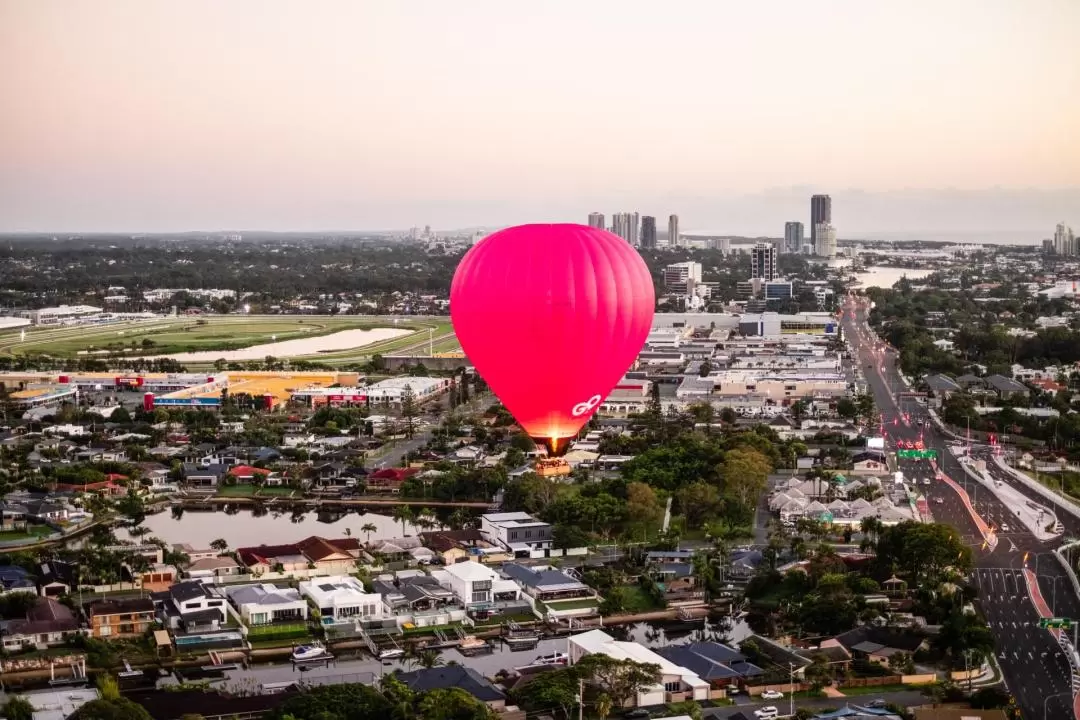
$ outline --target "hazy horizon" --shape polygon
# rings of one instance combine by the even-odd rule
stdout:
[[[780,0],[758,3],[693,0],[661,7],[650,0],[551,0],[545,3],[329,0],[314,4],[283,0],[0,0],[0,89],[9,101],[0,122],[0,232],[119,233],[250,230],[318,232],[371,228],[499,226],[538,221],[584,221],[590,211],[680,215],[682,227],[732,234],[778,236],[786,220],[809,222],[809,194],[832,194],[834,223],[841,238],[870,234],[1027,233],[1049,238],[1057,221],[1080,226],[1080,69],[1075,42],[1080,6],[1075,0],[879,0]]]

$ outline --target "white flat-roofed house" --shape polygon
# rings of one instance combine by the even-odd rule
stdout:
[[[290,588],[279,588],[271,584],[253,584],[228,587],[225,591],[226,596],[239,613],[244,622],[250,626],[284,622],[295,622],[307,619],[308,605],[306,601],[297,590]]]
[[[316,605],[324,618],[331,618],[337,622],[383,618],[389,616],[381,595],[366,592],[362,582],[352,576],[330,576],[299,582],[299,591]]]
[[[601,654],[617,659],[657,665],[660,669],[660,682],[640,689],[628,705],[639,707],[668,704],[685,700],[703,701],[710,699],[710,684],[687,668],[675,664],[653,651],[635,642],[619,641],[601,630],[593,630],[568,638],[569,662],[572,666],[588,654]]]
[[[536,519],[524,512],[507,512],[481,515],[481,532],[489,542],[502,546],[519,558],[540,558],[563,555],[562,550],[553,550],[552,525]]]
[[[468,612],[486,611],[494,608],[497,599],[518,599],[521,594],[521,588],[518,583],[503,578],[492,568],[477,562],[467,561],[453,564],[443,569],[433,570],[431,574],[445,587],[451,590]]]

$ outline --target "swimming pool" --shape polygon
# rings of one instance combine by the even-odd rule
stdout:
[[[174,639],[177,646],[229,642],[239,642],[243,640],[243,635],[238,632],[229,632],[209,635],[193,635],[179,636]]]

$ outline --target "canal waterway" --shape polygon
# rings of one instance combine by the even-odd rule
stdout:
[[[408,522],[403,526],[401,522],[388,515],[360,511],[306,512],[299,513],[270,511],[260,516],[247,509],[232,514],[221,511],[186,510],[179,516],[167,510],[147,517],[143,525],[155,536],[170,544],[187,543],[197,548],[207,547],[213,539],[224,539],[231,548],[281,544],[295,542],[313,535],[329,538],[352,536],[363,542],[414,536],[425,529]],[[123,529],[117,529],[117,536],[123,538],[128,537]],[[369,524],[377,528],[369,533],[362,528]]]

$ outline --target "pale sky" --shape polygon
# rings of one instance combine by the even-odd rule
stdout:
[[[0,0],[0,231],[153,231],[201,229],[318,230],[495,225],[542,220],[583,222],[588,211],[681,214],[684,226],[732,232],[782,232],[783,222],[810,213],[803,189],[831,193],[840,237],[847,231],[1046,228],[1063,219],[1080,226],[1080,0],[316,0]],[[943,188],[969,199],[956,209]]]

